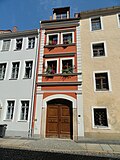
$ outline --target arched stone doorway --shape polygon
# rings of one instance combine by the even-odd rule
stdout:
[[[67,138],[73,139],[73,115],[72,102],[68,100],[60,98],[56,99],[54,99],[47,102],[47,106],[46,123],[46,137],[61,138],[65,138],[69,139]]]

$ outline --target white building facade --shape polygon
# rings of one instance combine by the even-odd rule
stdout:
[[[32,115],[34,100],[35,81],[36,77],[37,58],[38,52],[38,30],[28,30],[30,31],[14,32],[0,34],[0,124],[7,124],[6,136],[17,136],[26,137],[30,136],[31,132],[32,119]]]

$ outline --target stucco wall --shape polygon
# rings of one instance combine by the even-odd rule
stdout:
[[[110,133],[106,135],[110,138],[115,138],[117,133],[119,136],[120,130],[120,117],[119,119],[120,111],[120,97],[119,99],[120,91],[120,70],[119,72],[120,64],[120,28],[118,27],[117,14],[113,14],[115,15],[102,16],[103,30],[94,31],[90,31],[90,18],[81,20],[81,42],[82,62],[83,84],[83,99],[84,115],[84,119],[85,135],[88,137],[94,137],[105,138],[105,133]],[[103,106],[107,108],[108,112],[108,121],[109,125],[108,129],[94,129],[92,125],[92,107],[94,106]],[[93,74],[94,71],[109,71],[110,75],[110,79],[111,91],[97,92],[94,91],[94,87]],[[91,55],[91,42],[100,42],[98,41],[103,41],[106,43],[106,47],[107,55],[106,57],[93,58]]]

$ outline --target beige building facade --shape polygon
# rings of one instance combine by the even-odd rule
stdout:
[[[83,94],[84,121],[85,137],[91,138],[108,139],[120,139],[120,7],[113,7],[111,8],[101,9],[90,11],[80,13],[80,19],[81,17],[80,23],[81,29],[80,33],[81,37],[81,42],[82,64],[82,72],[83,82],[82,86]]]

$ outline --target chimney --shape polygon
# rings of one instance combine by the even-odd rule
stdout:
[[[79,13],[75,13],[74,16],[75,18],[79,18],[80,16],[80,14]]]
[[[17,32],[18,29],[17,26],[14,26],[12,32]]]

